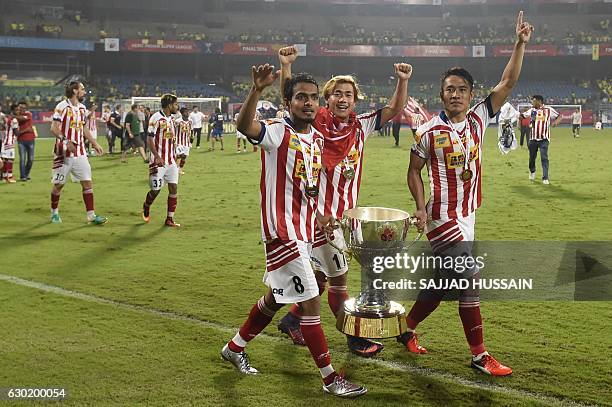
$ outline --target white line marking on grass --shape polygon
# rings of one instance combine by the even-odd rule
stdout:
[[[534,400],[556,406],[586,407],[590,405],[558,398],[534,392],[506,387],[495,384],[471,380],[455,375],[403,363],[379,359],[367,359],[355,357],[354,361],[366,365],[376,365],[392,370],[408,372],[414,374],[460,385],[474,389],[503,394],[508,396]],[[0,280],[18,285],[37,289],[43,291],[95,303],[109,305],[130,310],[196,324],[231,335],[238,329],[196,318],[167,311],[163,311],[148,307],[126,303],[93,295],[70,290],[55,286],[3,274],[0,274]],[[279,341],[286,342],[285,339],[265,334],[258,335],[267,341]],[[335,354],[346,356],[347,352],[334,350]]]

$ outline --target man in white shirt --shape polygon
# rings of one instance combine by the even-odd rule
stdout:
[[[508,101],[501,107],[498,119],[498,145],[501,153],[506,154],[512,150],[516,149],[517,147],[516,137],[514,131],[514,127],[519,117],[519,113]]]
[[[201,134],[203,122],[205,121],[205,115],[201,112],[199,110],[198,106],[193,106],[193,110],[189,115],[189,120],[191,123],[194,138],[196,136],[196,148],[199,149],[200,147]]]
[[[572,130],[574,138],[576,138],[580,136],[579,132],[580,132],[582,116],[580,112],[580,109],[577,108],[572,114]]]

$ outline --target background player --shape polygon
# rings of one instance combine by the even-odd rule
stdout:
[[[150,190],[147,194],[143,206],[143,221],[150,223],[150,207],[158,195],[164,184],[167,183],[168,187],[167,214],[165,225],[169,227],[181,227],[174,220],[174,214],[176,209],[179,177],[179,171],[176,163],[175,148],[176,133],[172,115],[178,111],[178,97],[172,94],[164,94],[161,98],[161,110],[152,115],[149,121],[148,135],[149,157],[149,178]]]
[[[541,157],[541,162],[543,174],[542,177],[542,182],[545,186],[549,184],[549,164],[548,151],[550,136],[551,119],[553,121],[551,126],[556,126],[560,123],[562,118],[557,111],[553,108],[544,104],[544,99],[542,95],[534,95],[532,98],[532,107],[521,115],[531,118],[531,128],[530,139],[528,144],[529,152],[529,180],[535,181],[536,165],[535,161],[539,150]]]
[[[435,255],[440,252],[440,246],[457,244],[462,241],[470,242],[474,240],[475,211],[481,205],[481,169],[482,143],[488,123],[494,117],[510,94],[520,75],[526,45],[534,28],[528,23],[523,21],[523,11],[518,14],[516,26],[516,41],[512,55],[502,75],[501,80],[488,97],[470,109],[473,93],[473,78],[464,68],[453,68],[443,73],[440,94],[445,110],[420,127],[411,152],[408,173],[408,185],[417,207],[414,215],[418,220],[418,227],[425,230]],[[504,376],[512,373],[512,369],[503,365],[488,354],[484,345],[478,290],[462,290],[459,294],[459,314],[472,355],[471,366],[489,375]],[[428,352],[418,343],[415,331],[417,325],[436,309],[445,293],[439,290],[433,293],[422,291],[407,317],[408,331],[399,337],[398,341],[404,344],[410,352],[419,354]],[[424,198],[424,188],[421,172],[426,164],[428,168],[431,194],[427,207]],[[479,278],[478,266],[464,273],[465,278]],[[469,252],[470,246],[463,246],[462,250]]]
[[[190,149],[192,145],[192,125],[189,116],[189,109],[183,106],[180,110],[181,117],[177,120],[175,122],[177,137],[176,150],[176,154],[179,159],[179,171],[181,175],[185,174],[183,169],[186,161],[190,153]]]
[[[215,108],[215,111],[212,115],[211,113],[210,122],[212,125],[211,138],[211,151],[214,151],[215,147],[215,142],[219,141],[221,145],[221,151],[225,150],[224,149],[223,140],[223,127],[224,121],[223,116],[219,108]]]
[[[10,114],[6,117],[3,118],[6,122],[4,135],[0,141],[0,158],[2,158],[4,162],[2,169],[2,179],[7,183],[17,183],[13,176],[13,167],[15,156],[15,147],[19,133],[19,124],[16,118],[17,112],[20,105],[14,104],[10,106]]]
[[[86,126],[87,111],[82,102],[85,96],[85,87],[81,82],[73,81],[65,86],[65,95],[67,99],[59,103],[54,110],[51,132],[56,138],[54,149],[54,157],[52,169],[51,218],[51,223],[61,223],[58,209],[61,191],[67,180],[69,174],[75,179],[81,183],[83,200],[85,205],[88,222],[98,225],[106,223],[108,218],[95,214],[93,188],[90,164],[87,157],[84,140],[87,139],[98,155],[102,155],[103,151]]]

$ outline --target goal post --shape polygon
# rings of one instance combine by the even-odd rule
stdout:
[[[561,115],[562,119],[561,124],[570,125],[572,124],[572,114],[578,109],[582,117],[582,105],[576,104],[545,104],[545,105],[553,108]],[[532,107],[532,103],[519,103],[517,106],[517,110],[522,113]]]

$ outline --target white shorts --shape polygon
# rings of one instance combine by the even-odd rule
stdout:
[[[190,152],[190,147],[179,145],[177,145],[176,148],[176,155],[179,156],[183,156],[181,155],[188,156],[189,156]]]
[[[315,270],[324,273],[327,278],[336,277],[345,274],[348,270],[348,263],[344,254],[328,243],[323,243],[322,245],[318,245],[315,240],[311,259]],[[334,232],[334,244],[340,248],[346,249],[346,242],[340,229],[336,229]]]
[[[15,149],[13,148],[9,148],[11,149],[3,149],[0,155],[0,158],[14,160],[15,158]]]
[[[467,217],[454,219],[441,219],[433,221],[429,221],[426,225],[425,231],[430,242],[435,241],[455,241],[456,238],[465,241],[474,241],[475,235],[474,231],[475,221],[475,211]]]
[[[65,157],[61,167],[52,169],[52,177],[51,184],[63,185],[67,182],[68,174],[72,175],[73,179],[79,182],[86,181],[91,181],[92,179],[91,167],[89,162],[87,156],[83,155],[82,156],[72,157]]]
[[[236,134],[237,139],[240,140],[247,140],[247,137],[243,134],[241,132],[237,131]]]
[[[276,302],[280,304],[287,304],[298,303],[312,299],[319,295],[319,290],[313,269],[310,261],[311,255],[311,244],[301,241],[294,240],[290,241],[284,241],[276,240],[269,243],[265,243],[266,263],[266,271],[263,278],[263,282],[271,288]]]
[[[150,188],[157,191],[161,190],[164,184],[167,183],[178,184],[179,178],[179,172],[177,164],[170,164],[172,165],[158,166],[155,170],[150,169],[150,179],[149,177]]]
[[[91,135],[94,140],[97,140],[97,130],[95,131],[90,130]]]

